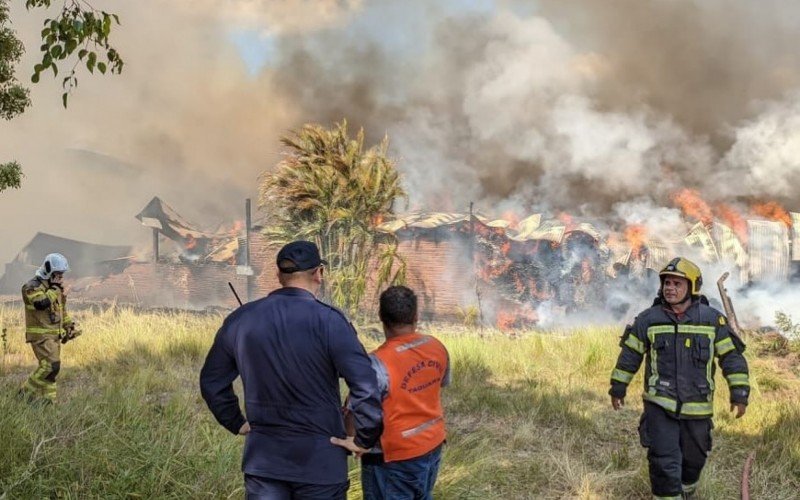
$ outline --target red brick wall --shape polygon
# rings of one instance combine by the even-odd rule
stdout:
[[[101,278],[73,289],[72,294],[77,298],[89,300],[115,300],[121,303],[130,303],[144,306],[202,308],[209,306],[234,307],[238,304],[228,286],[228,282],[232,283],[243,301],[247,300],[248,276],[237,274],[237,266],[219,263],[190,264],[159,262],[142,262],[130,264],[122,273]],[[250,280],[252,284],[251,295],[253,299],[262,297],[278,286],[274,265],[276,249],[271,247],[262,235],[254,233],[251,240],[251,262],[254,274]]]
[[[208,306],[233,307],[237,305],[227,283],[232,282],[243,301],[247,300],[247,277],[237,274],[236,266],[216,263],[194,264],[145,262],[132,264],[122,272],[75,288],[72,293],[74,297],[86,300],[114,300],[118,302],[154,307],[172,307],[203,308]],[[429,238],[420,237],[401,241],[398,251],[407,263],[407,283],[419,296],[422,319],[444,319],[456,317],[458,306],[474,303],[474,278],[471,265],[463,246],[457,239],[434,240]],[[278,247],[271,247],[262,234],[253,234],[251,240],[251,266],[253,270],[251,296],[253,300],[264,296],[279,286],[275,272],[275,255]],[[370,312],[377,312],[376,298],[379,291],[374,280],[369,286],[363,307]]]
[[[418,294],[421,318],[426,320],[437,319],[453,319],[458,317],[458,307],[475,303],[475,280],[466,245],[457,236],[445,239],[437,239],[424,236],[401,240],[398,247],[398,254],[405,260],[407,285]],[[373,279],[369,284],[367,294],[361,307],[377,315],[377,297],[381,290],[377,290],[377,284]]]
[[[398,252],[405,259],[407,266],[407,285],[417,293],[420,301],[420,312],[423,319],[443,319],[457,317],[457,308],[468,303],[474,303],[475,276],[465,246],[460,244],[458,239],[449,239],[441,241],[419,238],[411,240],[401,241]]]

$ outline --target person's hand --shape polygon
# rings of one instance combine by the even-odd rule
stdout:
[[[624,398],[617,398],[612,396],[611,399],[612,406],[615,411],[616,411],[623,407],[624,405]]]
[[[747,405],[740,403],[731,403],[731,412],[735,412],[735,417],[736,419],[740,418],[745,414]]]
[[[250,424],[246,421],[241,427],[238,432],[239,435],[247,435],[251,430]]]
[[[335,437],[330,437],[330,442],[335,445],[342,447],[354,454],[356,458],[360,458],[362,454],[369,452],[369,449],[362,448],[354,443],[354,436],[348,436],[347,438],[343,439]]]

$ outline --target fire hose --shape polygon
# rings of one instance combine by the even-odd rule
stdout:
[[[750,500],[749,487],[749,479],[751,467],[755,457],[756,451],[751,451],[746,460],[743,468],[741,484],[741,500]]]

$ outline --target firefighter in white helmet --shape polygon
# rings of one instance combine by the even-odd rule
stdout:
[[[60,370],[60,354],[61,344],[76,337],[81,333],[66,310],[66,297],[63,287],[63,274],[70,269],[67,260],[61,253],[52,253],[47,255],[42,264],[35,273],[35,277],[22,286],[22,295],[25,308],[26,332],[26,342],[30,343],[38,362],[37,368],[24,383],[20,392],[31,399],[40,398],[48,402],[56,402],[56,378]]]

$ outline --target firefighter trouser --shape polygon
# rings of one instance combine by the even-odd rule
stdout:
[[[22,388],[25,393],[43,398],[54,402],[56,398],[56,378],[60,370],[60,341],[58,335],[43,335],[39,338],[29,342],[38,361],[38,366],[25,382]]]
[[[707,457],[711,449],[711,430],[713,426],[710,418],[690,420],[673,418],[663,408],[645,401],[643,414],[640,422],[639,431],[642,446],[648,448],[649,473],[653,495],[657,498],[680,499],[682,493],[694,493]]]

